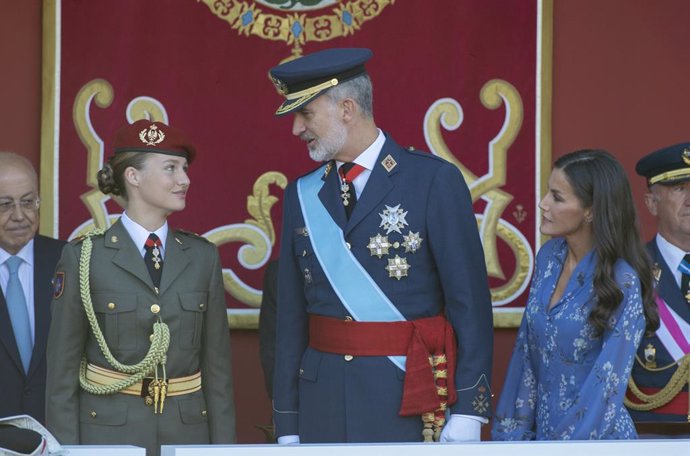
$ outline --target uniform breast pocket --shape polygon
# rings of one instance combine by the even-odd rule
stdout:
[[[136,335],[137,323],[137,295],[134,293],[92,293],[93,308],[107,344],[113,350],[135,350],[137,347],[137,339]]]
[[[187,292],[179,294],[180,305],[182,310],[179,330],[180,348],[193,349],[201,347],[201,339],[203,328],[203,321],[208,305],[208,292]]]

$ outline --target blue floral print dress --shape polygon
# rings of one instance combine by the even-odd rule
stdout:
[[[599,337],[587,319],[596,300],[593,288],[593,277],[597,257],[592,250],[577,265],[560,300],[549,310],[549,303],[554,292],[567,255],[567,245],[564,239],[556,238],[547,242],[539,251],[529,296],[493,424],[492,435],[493,440],[544,440],[633,439],[637,437],[633,423],[623,403],[624,397],[636,350],[645,329],[641,290],[637,275],[627,262],[620,260],[615,264],[615,279],[624,296],[621,304],[610,320],[608,329]]]

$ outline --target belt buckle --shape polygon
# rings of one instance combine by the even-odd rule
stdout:
[[[154,377],[146,377],[142,379],[142,387],[140,393],[141,398],[151,397],[154,395],[148,390],[152,381],[154,381]]]

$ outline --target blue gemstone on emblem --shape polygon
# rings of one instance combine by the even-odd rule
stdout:
[[[253,13],[250,11],[248,11],[241,16],[242,20],[242,25],[245,26],[253,22]]]
[[[291,30],[292,32],[295,37],[298,37],[301,33],[303,29],[300,23],[298,22],[294,22],[291,28]]]
[[[342,16],[342,20],[346,25],[351,26],[352,24],[352,16],[348,11],[344,11]]]

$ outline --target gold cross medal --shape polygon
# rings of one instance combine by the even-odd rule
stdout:
[[[160,255],[160,251],[157,246],[155,246],[152,251],[152,261],[154,262],[154,266],[156,270],[160,269],[162,267],[160,266],[161,260]]]
[[[350,193],[349,195],[350,188],[349,184],[345,181],[343,180],[340,187],[342,194],[341,192],[341,197],[343,201],[343,206],[347,206],[349,205]]]

